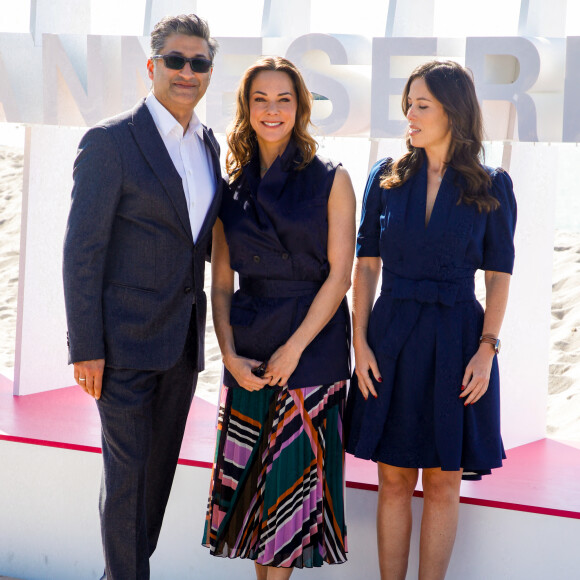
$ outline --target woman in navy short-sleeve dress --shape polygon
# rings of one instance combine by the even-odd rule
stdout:
[[[346,411],[347,451],[378,463],[379,489],[377,524],[381,579],[405,579],[411,534],[411,499],[421,467],[424,498],[421,530],[419,579],[445,578],[457,529],[460,479],[478,479],[501,465],[505,456],[500,433],[500,407],[498,366],[499,334],[506,306],[514,258],[513,238],[516,219],[516,204],[509,174],[482,165],[482,120],[472,80],[466,69],[453,62],[431,62],[417,68],[406,83],[401,104],[407,120],[407,153],[397,160],[383,159],[373,167],[367,183],[358,238],[353,291],[353,337],[356,365]],[[474,275],[477,269],[485,270],[486,306],[484,310],[474,295]],[[379,299],[374,302],[379,275],[383,274]]]

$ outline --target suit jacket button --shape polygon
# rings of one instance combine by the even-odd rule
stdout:
[[[191,292],[192,290],[192,288],[188,286],[184,288],[184,291],[186,294]]]
[[[281,256],[283,260],[288,260],[289,256],[289,254],[287,253],[283,253]]]
[[[258,263],[262,260],[261,259],[259,255],[255,255],[254,254],[253,259],[255,263]]]

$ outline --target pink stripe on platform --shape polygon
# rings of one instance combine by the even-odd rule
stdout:
[[[43,446],[73,450],[79,451],[96,453],[100,454],[102,451],[100,447],[92,447],[81,445],[77,445],[65,443],[20,437],[16,437],[7,435],[0,434],[0,440],[8,441],[18,443],[22,443]]]
[[[101,440],[100,419],[95,402],[77,386],[68,387],[29,395],[13,396],[13,384],[11,380],[0,374],[0,440],[79,451],[97,453],[101,453]],[[215,420],[216,410],[215,406],[201,399],[194,397],[180,454],[179,464],[207,468],[212,468],[215,448],[216,426]]]
[[[580,519],[580,513],[574,511],[557,509],[512,503],[497,501],[491,501],[482,499],[478,499],[466,497],[461,497],[460,502],[466,504],[477,505],[499,509],[504,509],[538,514],[576,519]]]

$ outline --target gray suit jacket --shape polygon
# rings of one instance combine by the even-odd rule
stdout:
[[[195,301],[198,339],[197,370],[204,370],[204,337],[207,302],[203,289],[205,260],[211,246],[211,230],[217,216],[223,185],[219,161],[219,146],[211,131],[204,128],[204,141],[213,161],[217,190],[195,245],[193,241],[182,180],[174,166],[145,103],[141,101],[134,109],[101,123],[87,132],[81,141],[73,172],[74,184],[64,246],[63,274],[69,341],[69,362],[104,358],[108,367],[166,371],[176,363],[184,347],[193,304]]]

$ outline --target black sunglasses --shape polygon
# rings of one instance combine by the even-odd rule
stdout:
[[[157,55],[150,57],[153,59],[163,59],[165,65],[168,69],[175,70],[180,70],[184,68],[186,63],[189,63],[193,71],[199,73],[207,73],[212,67],[212,61],[207,59],[198,57],[188,58],[182,56],[169,54],[170,55]]]

